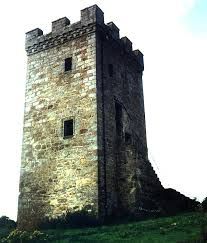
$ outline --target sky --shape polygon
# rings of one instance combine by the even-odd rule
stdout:
[[[0,45],[0,63],[1,71],[0,94],[0,109],[1,113],[0,124],[0,215],[5,215],[16,220],[20,168],[24,102],[26,75],[26,54],[24,48],[26,32],[38,27],[46,33],[51,32],[51,22],[66,15],[72,23],[80,20],[80,10],[96,3],[105,13],[105,23],[112,21],[119,27],[121,36],[126,36],[133,42],[133,49],[139,49],[144,53],[145,67],[143,78],[147,135],[149,155],[150,160],[164,187],[171,187],[192,198],[196,197],[201,202],[207,195],[207,178],[206,174],[207,168],[206,140],[207,136],[207,116],[206,111],[207,97],[206,93],[207,83],[207,0],[135,0],[122,1],[100,0],[95,1],[89,0],[43,0],[9,0],[0,2],[0,28],[1,32]]]

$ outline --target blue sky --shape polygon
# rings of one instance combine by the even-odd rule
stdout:
[[[190,31],[197,35],[207,35],[207,0],[197,0],[194,5],[192,9],[188,12],[187,16],[184,17],[186,24]]]

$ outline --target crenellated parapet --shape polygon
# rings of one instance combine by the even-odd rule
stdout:
[[[131,52],[132,50],[132,42],[126,37],[122,37],[121,40],[123,44],[125,49],[127,52]]]
[[[96,23],[101,25],[104,24],[104,14],[102,10],[96,5],[95,5],[88,7],[82,10],[81,11],[81,24],[82,26],[86,26],[90,24]]]
[[[52,32],[53,34],[57,34],[61,33],[60,34],[70,25],[70,20],[66,17],[62,17],[64,18],[61,18],[52,22]]]
[[[144,69],[143,54],[138,50],[132,51],[132,42],[126,37],[122,37],[120,40],[119,32],[119,28],[112,22],[105,24],[104,21],[104,13],[96,4],[85,9],[81,10],[81,17],[80,21],[71,24],[69,19],[66,17],[61,18],[52,22],[52,31],[49,33],[44,35],[41,29],[37,28],[26,33],[26,40],[25,47],[28,55],[30,55],[64,43],[71,40],[78,38],[81,36],[90,34],[95,32],[99,30],[106,35],[111,38],[115,41],[129,54],[130,54],[136,58],[139,66],[139,71],[143,71]]]
[[[114,39],[119,40],[120,39],[119,32],[119,28],[112,22],[108,22],[110,23],[107,23],[108,30],[111,35]]]
[[[137,49],[138,50],[134,50],[133,52],[137,58],[139,71],[143,71],[144,69],[144,62],[143,55],[141,51]]]
[[[96,27],[95,25],[81,26],[81,25],[80,21],[71,25],[65,26],[64,28],[60,29],[59,28],[52,32],[48,34],[44,35],[38,35],[34,33],[32,33],[38,29],[34,30],[26,33],[26,42],[25,47],[28,55],[30,55],[52,47],[57,46],[73,39],[75,39],[85,34],[88,34],[96,31]]]
[[[70,20],[66,17],[61,18],[52,22],[52,31],[48,34],[44,35],[42,30],[38,28],[35,29],[26,33],[26,40],[25,47],[28,55],[59,45],[64,43],[68,41],[79,37],[83,35],[88,34],[95,31],[97,25],[104,25],[104,14],[100,8],[96,5],[81,10],[81,20],[75,23],[70,24]]]

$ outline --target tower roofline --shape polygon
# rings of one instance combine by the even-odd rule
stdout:
[[[89,34],[97,31],[98,29],[107,34],[107,36],[117,41],[120,46],[122,46],[125,51],[134,56],[138,61],[140,71],[144,70],[143,58],[143,54],[138,50],[132,51],[132,42],[125,36],[120,39],[119,28],[112,22],[105,24],[104,21],[104,13],[96,4],[81,10],[81,16],[80,21],[71,24],[69,18],[65,17],[52,21],[52,30],[49,34],[44,34],[40,28],[36,28],[30,31],[26,32],[26,37],[25,48],[28,56],[36,53],[62,44],[73,39],[79,38],[80,36]]]

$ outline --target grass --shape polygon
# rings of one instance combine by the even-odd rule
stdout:
[[[92,243],[99,242],[120,242],[154,243],[158,243],[193,242],[205,242],[203,241],[194,241],[200,239],[201,239],[201,226],[207,226],[207,216],[203,214],[199,213],[190,213],[171,217],[166,217],[149,220],[112,225],[95,227],[91,228],[73,229],[62,229],[48,230],[44,231],[49,235],[49,242],[58,243],[75,242],[73,243],[83,242],[87,243],[88,242]]]
[[[207,242],[207,214],[195,212],[169,217],[165,217],[154,219],[149,220],[132,222],[128,222],[95,227],[85,228],[75,228],[59,229],[55,229],[43,230],[49,236],[49,240],[46,242],[55,243],[74,243],[83,242],[87,243],[104,242],[114,242],[121,243],[123,242],[138,243],[202,243]],[[8,235],[12,229],[0,228],[0,240]],[[27,241],[23,240],[22,243],[27,242],[41,242],[39,241]],[[206,241],[200,239],[206,234]],[[20,242],[18,240],[11,242]]]

